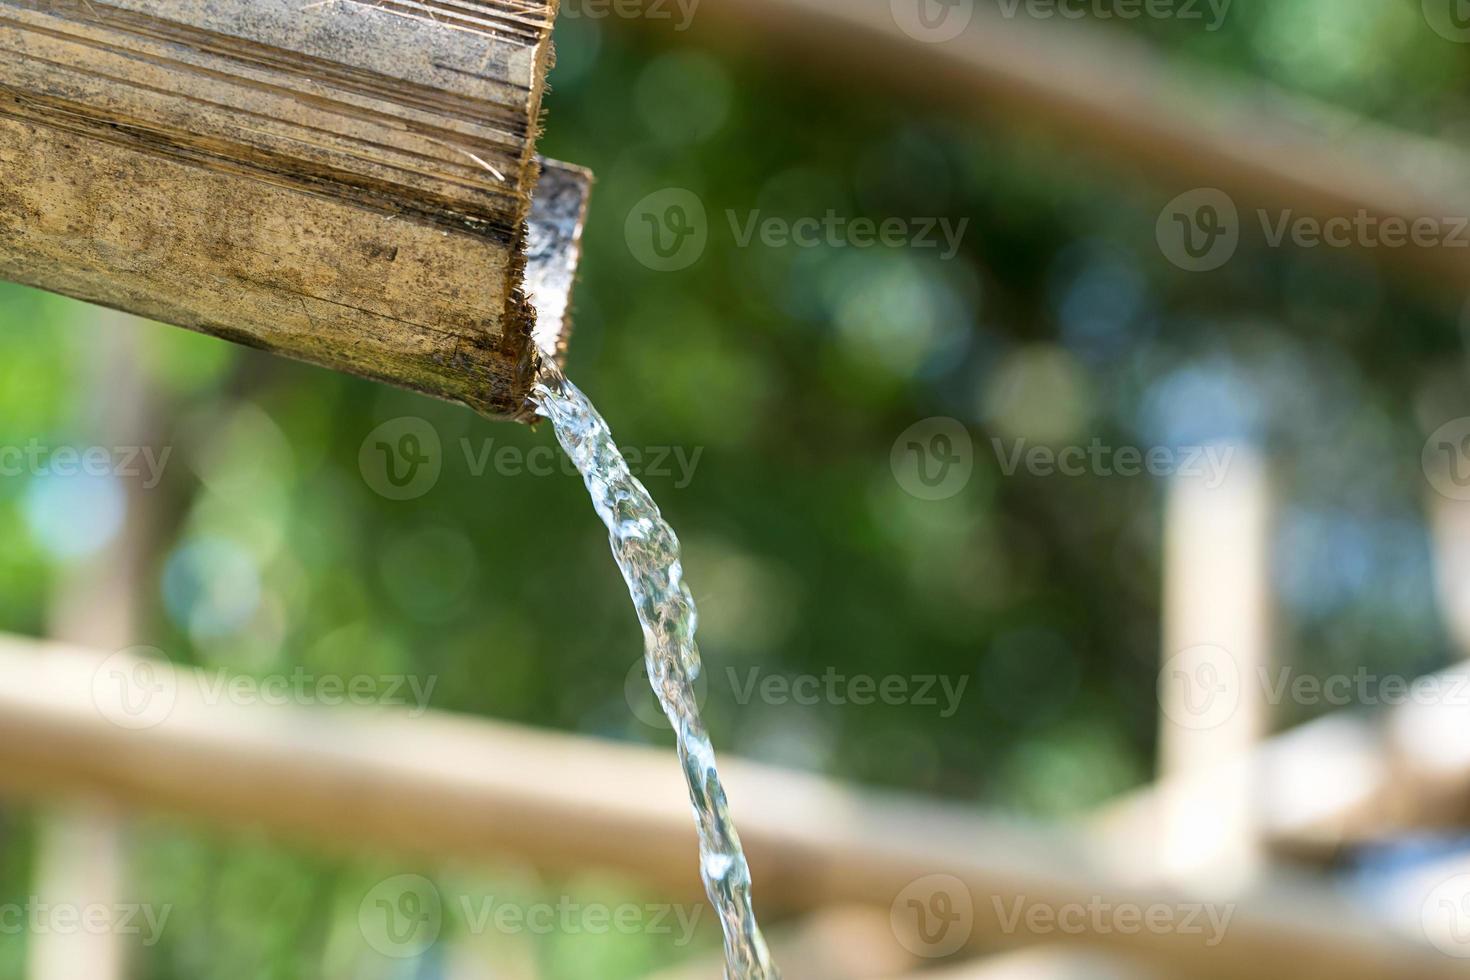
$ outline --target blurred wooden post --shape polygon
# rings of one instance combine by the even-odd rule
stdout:
[[[1266,676],[1269,669],[1269,492],[1264,464],[1257,453],[1233,446],[1220,486],[1210,486],[1206,477],[1176,475],[1169,485],[1165,519],[1164,660],[1159,683],[1162,712],[1159,742],[1161,779],[1201,776],[1195,783],[1200,792],[1166,799],[1160,857],[1165,872],[1189,880],[1238,885],[1248,882],[1260,859],[1253,770],[1247,763],[1266,725]]]
[[[1464,679],[1470,668],[1470,491],[1459,468],[1465,464],[1464,432],[1470,432],[1470,424],[1452,425],[1432,436],[1422,460],[1429,486],[1425,505],[1429,515],[1437,604],[1446,630],[1460,653],[1460,663],[1444,674],[1461,678],[1461,684],[1444,688],[1441,696],[1411,715],[1403,711],[1395,732],[1400,748],[1417,750],[1414,767],[1408,753],[1393,770],[1402,784],[1426,783],[1438,792],[1403,793],[1404,810],[1413,813],[1417,801],[1420,816],[1438,817],[1441,825],[1462,826],[1470,816],[1470,803],[1464,790],[1466,772],[1470,767],[1470,683]]]
[[[53,635],[65,642],[105,649],[131,646],[139,628],[140,597],[149,587],[155,512],[137,481],[117,481],[125,500],[124,520],[115,537],[103,550],[75,567],[57,589],[51,617]],[[126,891],[126,833],[115,808],[99,801],[45,811],[36,866],[35,894],[47,905],[105,906],[113,917]],[[84,423],[76,430],[108,449],[115,460],[118,447],[146,445],[154,435],[153,400],[141,374],[139,334],[144,322],[103,309],[94,312],[97,327],[106,331],[90,349],[79,389],[89,394],[83,401]],[[126,946],[114,927],[102,933],[83,930],[73,933],[42,932],[32,935],[27,969],[30,980],[121,980],[126,974]]]
[[[89,929],[33,931],[28,937],[26,974],[29,980],[123,980],[127,975],[127,950],[116,928],[116,910],[124,891],[126,856],[121,825],[115,810],[99,806],[76,805],[45,811],[39,829],[33,899],[51,909],[67,908],[67,914],[83,915],[92,907],[105,907],[109,929],[100,933]]]
[[[1460,493],[1460,488],[1449,482],[1450,476],[1447,470],[1431,470],[1434,485],[1425,499],[1431,525],[1437,601],[1446,627],[1464,659],[1470,660],[1470,491],[1465,492],[1464,499],[1448,496],[1440,487]]]
[[[533,340],[537,313],[525,287],[527,225],[540,168],[535,152],[557,0],[482,0],[472,3],[399,4],[281,0],[0,0],[0,276],[226,339],[468,404],[487,415],[528,418],[526,398],[541,357]]]

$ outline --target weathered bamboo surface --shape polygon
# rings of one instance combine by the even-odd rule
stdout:
[[[493,415],[519,415],[536,365],[533,306],[522,288],[527,221],[539,170],[534,151],[557,0],[0,0],[0,276],[312,362],[458,400]]]

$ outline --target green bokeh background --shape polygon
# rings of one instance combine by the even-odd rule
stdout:
[[[1408,281],[1374,253],[1264,249],[1250,242],[1218,273],[1187,275],[1161,256],[1153,231],[1162,204],[1185,190],[1090,156],[1066,140],[920,104],[866,79],[861,64],[812,66],[771,51],[756,35],[579,18],[562,23],[543,151],[597,172],[569,369],[629,446],[700,454],[692,482],[652,474],[646,481],[685,541],[710,678],[707,718],[721,751],[1036,819],[1072,815],[1152,778],[1156,719],[1162,487],[1150,478],[1005,476],[990,440],[1144,446],[1241,437],[1268,454],[1281,495],[1273,557],[1279,656],[1305,674],[1368,668],[1414,676],[1452,659],[1433,593],[1420,455],[1428,431],[1469,412],[1459,286]],[[173,449],[160,494],[171,517],[143,588],[149,616],[135,643],[159,647],[177,661],[247,673],[400,674],[436,679],[433,708],[615,739],[669,745],[628,708],[624,682],[640,656],[640,633],[581,485],[570,476],[476,475],[464,452],[552,445],[551,432],[488,422],[451,406],[164,328],[101,323],[94,309],[16,287],[0,286],[0,444],[91,445],[87,355],[109,330],[136,329],[163,419],[156,443]],[[138,894],[174,908],[161,944],[135,951],[135,976],[150,978],[448,977],[447,940],[418,964],[373,958],[357,930],[357,904],[377,880],[399,873],[430,873],[446,895],[496,894],[514,901],[657,901],[633,883],[596,872],[559,879],[522,867],[351,860],[155,816],[128,822]],[[1220,32],[1182,23],[1109,21],[1188,63],[1255,76],[1405,128],[1464,144],[1470,51],[1428,31],[1416,2],[1237,0]],[[0,478],[0,629],[42,635],[52,592],[80,555],[57,542],[56,522],[106,530],[107,486],[72,493],[43,478]],[[930,250],[738,248],[723,215],[970,218],[960,256],[946,263]],[[765,674],[938,675],[969,679],[961,708],[737,703],[728,670]],[[465,940],[492,965],[530,956],[548,978],[629,979],[686,954],[656,936],[553,936]],[[624,239],[625,216],[647,194],[671,186],[694,190],[711,213],[711,246],[692,269],[662,274],[640,266]],[[358,450],[376,425],[405,415],[429,420],[443,440],[443,476],[426,497],[399,503],[377,496],[359,473]],[[889,467],[894,440],[915,421],[958,418],[974,436],[977,469],[963,494],[935,503],[906,494]],[[0,809],[0,902],[31,894],[38,810]],[[20,976],[26,937],[0,934],[0,977]]]

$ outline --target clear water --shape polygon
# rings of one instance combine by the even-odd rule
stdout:
[[[613,555],[625,579],[644,633],[647,671],[654,690],[676,734],[680,759],[688,785],[700,842],[701,871],[707,892],[724,930],[727,980],[773,980],[780,977],[771,960],[752,907],[750,872],[718,773],[713,748],[699,713],[694,686],[702,667],[695,637],[698,611],[683,577],[679,541],[645,488],[631,473],[607,425],[586,396],[553,367],[548,367],[532,395],[539,414],[551,421],[556,437],[583,477],[597,513],[609,529]]]

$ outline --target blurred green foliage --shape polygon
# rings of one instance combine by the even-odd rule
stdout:
[[[676,472],[646,479],[685,541],[710,677],[707,715],[721,750],[867,783],[1046,817],[1074,813],[1150,778],[1156,717],[1161,486],[1146,479],[1004,475],[990,439],[1145,446],[1220,437],[1246,438],[1269,451],[1282,497],[1275,562],[1281,655],[1307,673],[1359,665],[1414,675],[1451,657],[1433,600],[1419,455],[1426,431],[1470,409],[1458,304],[1390,274],[1371,256],[1250,249],[1213,276],[1189,276],[1165,262],[1152,237],[1160,205],[1188,187],[1157,187],[1049,139],[918,106],[847,73],[754,54],[755,38],[581,19],[562,24],[544,151],[598,173],[569,369],[631,447],[676,447],[699,462],[687,487]],[[149,625],[130,642],[158,646],[178,661],[246,673],[401,674],[434,679],[433,708],[620,739],[671,744],[630,710],[624,691],[641,654],[638,628],[600,530],[575,477],[474,473],[477,453],[551,446],[551,433],[484,421],[460,409],[176,331],[139,329],[163,413],[156,443],[173,449],[162,487],[172,521],[148,583]],[[147,817],[131,825],[139,893],[175,909],[161,945],[137,952],[137,976],[153,978],[432,977],[451,975],[442,959],[396,965],[364,954],[357,904],[375,881],[402,871]],[[1413,4],[1237,3],[1221,32],[1153,21],[1121,25],[1195,63],[1249,73],[1446,140],[1463,140],[1467,51],[1427,32]],[[90,445],[85,353],[110,329],[78,303],[0,286],[0,444]],[[87,557],[53,534],[56,515],[88,528],[106,511],[107,487],[71,498],[35,478],[0,479],[0,629],[41,635],[60,576]],[[894,250],[737,248],[723,215],[969,217],[960,257]],[[961,709],[950,718],[929,707],[738,703],[727,677],[760,674],[937,675],[969,679]],[[711,248],[693,269],[664,275],[641,267],[624,241],[625,217],[641,198],[669,185],[695,190],[710,208]],[[898,433],[932,415],[961,419],[975,436],[977,469],[964,494],[936,503],[906,495],[889,468]],[[443,476],[428,495],[401,503],[379,497],[359,473],[359,448],[376,425],[405,415],[428,420],[443,441]],[[533,957],[547,978],[632,977],[681,954],[654,937],[558,936],[487,954]],[[444,868],[436,879],[446,892],[639,901],[635,885],[598,878],[548,879],[522,868]],[[29,895],[35,812],[6,811],[0,902]],[[0,976],[19,976],[25,938],[0,934]]]

